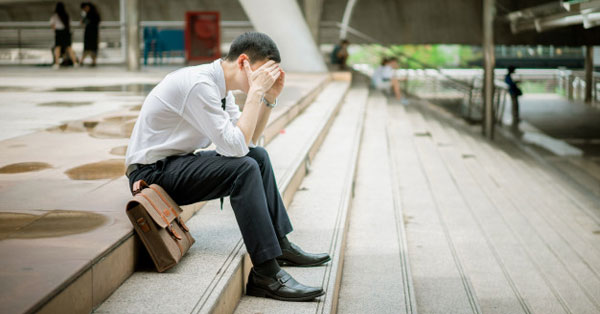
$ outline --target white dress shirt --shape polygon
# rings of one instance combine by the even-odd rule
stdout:
[[[187,67],[178,70],[167,75],[150,93],[145,100],[131,136],[126,155],[126,165],[137,164],[150,164],[168,156],[189,154],[198,149],[207,147],[213,142],[216,147],[216,152],[223,156],[234,157],[245,156],[249,150],[243,133],[236,125],[241,113],[231,92],[226,92],[224,73],[221,64],[221,60],[217,60],[209,64]],[[226,98],[226,111],[222,107],[222,98]]]
[[[64,30],[65,28],[65,26],[62,21],[57,14],[55,14],[51,16],[50,20],[50,24],[53,25],[54,25],[55,30]]]
[[[378,89],[387,89],[391,87],[391,81],[395,76],[395,72],[393,68],[388,65],[384,65],[386,66],[381,66],[376,69],[373,74],[372,79],[372,86]]]

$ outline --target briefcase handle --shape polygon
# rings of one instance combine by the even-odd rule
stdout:
[[[144,189],[149,187],[147,183],[143,180],[137,180],[133,185],[132,191],[132,195],[134,196],[138,194]]]

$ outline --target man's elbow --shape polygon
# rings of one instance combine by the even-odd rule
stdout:
[[[218,153],[223,156],[228,157],[233,157],[237,158],[242,157],[247,155],[249,151],[248,145],[233,145],[225,149],[219,149],[219,147],[217,147],[217,153]]]

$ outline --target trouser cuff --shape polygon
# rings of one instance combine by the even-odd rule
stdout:
[[[273,259],[277,257],[282,255],[281,247],[277,246],[273,246],[251,254],[250,255],[253,265],[257,265],[262,263],[268,260]]]

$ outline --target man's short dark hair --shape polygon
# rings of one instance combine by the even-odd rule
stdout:
[[[228,55],[224,58],[228,61],[234,61],[242,54],[248,55],[251,63],[267,59],[268,60],[272,60],[278,63],[281,62],[279,51],[274,41],[266,34],[258,32],[247,32],[235,38],[230,47]]]

